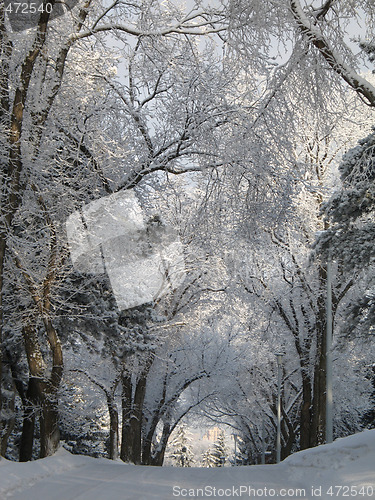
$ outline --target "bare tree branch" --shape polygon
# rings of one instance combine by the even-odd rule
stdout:
[[[340,76],[362,99],[369,107],[375,107],[375,88],[346,64],[330,45],[318,27],[307,17],[298,0],[290,0],[291,9],[295,19],[301,32],[309,41],[321,54],[334,72]]]

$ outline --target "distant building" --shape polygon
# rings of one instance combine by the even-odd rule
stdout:
[[[207,440],[209,441],[216,442],[217,441],[219,436],[222,432],[222,431],[219,427],[215,427],[211,429],[208,429],[203,436],[203,440]]]

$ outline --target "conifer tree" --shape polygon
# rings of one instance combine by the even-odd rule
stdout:
[[[216,442],[214,443],[214,447],[212,453],[212,455],[215,461],[215,465],[216,467],[220,467],[224,466],[226,461],[227,461],[228,455],[227,447],[225,441],[225,436],[223,431],[221,431]]]
[[[189,467],[193,466],[194,462],[194,455],[191,449],[191,440],[184,426],[180,426],[178,430],[176,436],[171,443],[171,450],[170,457],[172,460],[173,465],[180,467]]]
[[[213,452],[211,448],[208,448],[202,455],[201,466],[207,468],[216,467],[216,458],[213,454]]]

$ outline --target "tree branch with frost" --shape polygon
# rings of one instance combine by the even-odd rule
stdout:
[[[321,7],[316,9],[315,15],[316,19],[323,18],[325,17],[335,1],[336,0],[326,0],[326,1]]]
[[[228,23],[223,15],[219,13],[214,19],[209,19],[210,14],[203,10],[196,13],[188,15],[170,27],[166,27],[159,30],[143,30],[131,25],[121,24],[114,24],[112,23],[98,26],[99,21],[95,21],[94,25],[90,28],[83,32],[77,33],[71,35],[71,41],[87,38],[96,34],[107,32],[117,31],[137,37],[142,36],[166,36],[175,34],[184,35],[195,35],[200,36],[210,34],[215,34],[225,32],[228,27]]]
[[[69,131],[60,125],[58,125],[58,130],[65,135],[70,142],[89,160],[92,165],[94,170],[98,176],[102,184],[104,189],[108,194],[112,194],[113,192],[108,180],[105,176],[103,172],[94,155],[84,141],[84,136],[79,139]]]
[[[375,88],[367,80],[363,78],[344,62],[339,54],[331,47],[329,42],[323,34],[316,23],[316,19],[323,16],[317,16],[312,19],[308,18],[301,6],[299,0],[290,0],[290,6],[294,17],[301,32],[308,40],[320,53],[329,65],[331,69],[345,81],[361,98],[368,106],[375,107]]]
[[[154,154],[154,147],[146,125],[143,120],[140,113],[140,106],[138,109],[134,108],[132,101],[128,99],[120,89],[105,76],[100,75],[117,95],[125,105],[127,110],[134,121],[140,133],[143,138],[148,150],[150,158],[153,158]],[[130,91],[132,94],[132,87]]]
[[[50,296],[52,284],[55,280],[60,261],[58,261],[57,234],[56,228],[54,222],[53,222],[43,198],[34,184],[30,185],[36,196],[38,205],[41,207],[46,223],[50,233],[49,255],[47,264],[46,273],[39,288],[32,276],[27,271],[16,251],[12,249],[12,251],[17,268],[20,270],[27,284],[30,294],[44,321],[49,314],[50,310]],[[63,262],[64,256],[61,259]],[[40,287],[40,293],[38,290]]]
[[[109,389],[103,384],[90,375],[86,370],[80,369],[76,368],[78,369],[70,369],[69,372],[74,373],[79,373],[83,375],[94,385],[101,389],[104,393],[107,399],[109,399],[113,398],[113,396],[117,388],[122,376],[122,375],[121,371],[117,376],[112,383],[110,388]]]
[[[62,85],[67,57],[73,44],[73,40],[69,38],[59,49],[58,54],[54,60],[50,62],[53,69],[52,85],[47,94],[44,105],[41,110],[37,113],[34,121],[34,125],[36,129],[35,138],[35,158],[39,152],[45,124],[49,116],[56,97]],[[93,0],[86,0],[79,12],[77,20],[74,27],[76,33],[80,32],[88,15],[89,8]]]

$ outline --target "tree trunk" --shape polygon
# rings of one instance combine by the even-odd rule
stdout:
[[[314,372],[313,398],[312,403],[312,430],[310,440],[310,448],[325,443],[326,419],[326,323],[326,293],[325,295],[327,276],[327,270],[325,266],[320,266],[320,294],[318,298],[318,308],[319,312],[317,320],[317,351]]]
[[[133,398],[133,385],[130,375],[125,375],[122,380],[123,388],[122,404],[123,406],[122,410],[123,414],[122,433],[121,458],[122,460],[131,462],[138,465],[142,463],[143,420],[143,408],[147,382],[147,377],[153,361],[153,357],[151,354],[146,361],[144,367],[141,372],[136,383]]]
[[[142,457],[142,465],[151,465],[152,457],[151,455],[152,441],[154,434],[155,429],[153,425],[152,427],[144,438],[143,442]]]
[[[61,382],[63,371],[63,358],[61,344],[51,321],[48,317],[44,319],[45,328],[47,333],[50,348],[52,352],[52,369],[49,379],[46,378],[46,366],[40,348],[37,333],[31,317],[25,317],[25,324],[23,328],[23,334],[30,373],[31,377],[37,380],[38,399],[41,406],[40,426],[41,440],[40,457],[43,458],[52,454],[56,451],[59,445],[60,434],[58,424],[59,420],[57,394]],[[27,424],[28,428],[31,429],[31,423]]]
[[[308,374],[304,373],[302,368],[302,400],[300,414],[300,450],[306,449],[310,447],[311,438],[310,436],[312,428],[311,427],[311,416],[312,394],[312,390],[311,381]]]
[[[119,442],[119,424],[118,411],[113,397],[107,394],[107,401],[109,413],[110,421],[109,449],[108,452],[109,458],[113,460],[117,460],[118,456]]]
[[[146,387],[146,376],[143,372],[135,387],[134,399],[132,401],[132,387],[131,378],[127,375],[123,380],[123,425],[122,432],[121,459],[139,465],[142,461],[142,431],[143,409],[143,405]]]
[[[19,454],[19,462],[26,462],[32,460],[33,449],[35,428],[35,419],[37,408],[40,403],[40,388],[38,378],[30,377],[27,390],[26,395],[23,399],[23,418],[22,431]]]
[[[10,121],[9,118],[9,62],[12,51],[12,43],[9,39],[6,33],[5,20],[5,6],[3,2],[1,7],[0,18],[0,41],[1,59],[0,82],[0,124],[3,130],[8,130]],[[6,247],[6,228],[4,208],[4,190],[5,179],[2,179],[1,186],[1,201],[0,206],[1,213],[0,254],[0,415],[2,407],[3,353],[2,349],[3,343],[3,296],[2,292],[3,288],[4,266]],[[3,450],[3,422],[0,418],[0,449]],[[6,166],[2,164],[1,168],[2,172],[6,171]],[[4,438],[7,440],[5,431]]]
[[[2,373],[2,347],[3,340],[2,336],[3,314],[2,300],[4,269],[7,234],[11,227],[14,215],[21,204],[25,181],[21,179],[23,167],[22,161],[21,140],[25,105],[30,82],[35,63],[45,42],[49,15],[46,11],[41,14],[37,32],[30,50],[22,63],[19,84],[15,90],[13,106],[10,106],[8,86],[9,82],[9,62],[12,50],[12,42],[7,38],[5,24],[3,3],[0,15],[0,38],[2,54],[2,65],[0,75],[1,89],[0,87],[1,126],[9,132],[8,150],[9,158],[8,164],[3,169],[3,176],[1,190],[1,208],[0,261],[0,411],[2,407],[1,387]],[[0,427],[0,441],[4,432]],[[55,0],[50,0],[53,5]]]
[[[326,357],[325,352],[321,352],[316,364],[314,376],[314,391],[312,407],[313,408],[312,415],[312,429],[310,445],[312,447],[325,443],[325,433],[326,425],[325,421],[326,415],[326,366],[325,368]]]
[[[59,421],[59,415],[57,403],[57,400],[54,394],[44,391],[43,390],[42,410],[40,420],[40,431],[41,435],[40,452],[40,458],[44,458],[53,455],[58,449],[60,440]]]
[[[124,375],[122,378],[122,435],[120,457],[122,461],[126,462],[130,462],[132,453],[130,447],[130,442],[129,438],[130,434],[130,420],[132,405],[132,386],[131,377],[128,375]]]
[[[281,431],[283,439],[283,443],[281,449],[281,460],[283,460],[289,456],[292,452],[293,447],[295,443],[296,437],[295,429],[289,417],[285,411],[283,405],[281,406],[282,416],[282,426]]]
[[[3,405],[5,409],[6,407],[6,412],[2,419],[2,435],[0,451],[0,456],[5,456],[6,454],[9,436],[10,436],[13,430],[15,423],[15,397],[16,389],[13,380],[11,380],[6,392],[3,392]]]
[[[165,453],[169,437],[170,437],[171,431],[171,427],[170,423],[165,423],[164,422],[162,435],[159,444],[155,453],[152,457],[151,462],[150,464],[154,466],[162,466],[164,461]]]
[[[144,371],[146,372],[142,372],[140,377],[136,384],[136,388],[134,396],[133,409],[131,418],[130,423],[131,428],[132,448],[133,455],[132,459],[133,463],[140,465],[142,461],[142,435],[143,413],[143,407],[146,389],[147,377],[148,370]]]

